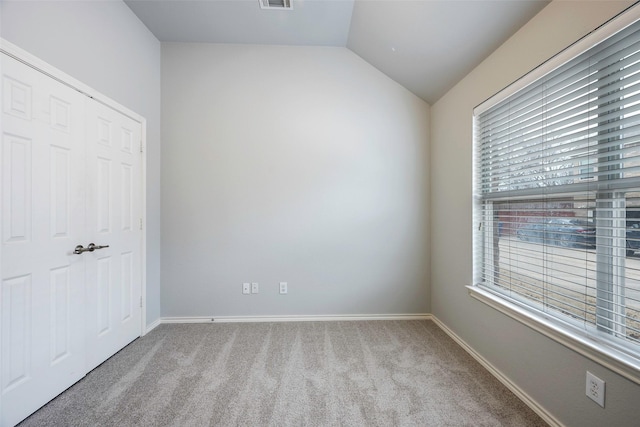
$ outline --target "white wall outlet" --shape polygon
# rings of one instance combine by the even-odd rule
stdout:
[[[242,292],[244,294],[250,294],[250,283],[243,283]]]
[[[255,294],[259,293],[259,284],[255,282],[251,283],[251,293],[253,294]]]
[[[597,403],[604,408],[605,404],[605,382],[591,373],[587,371],[586,378],[586,395],[591,399]]]
[[[287,294],[288,292],[287,282],[280,282],[279,285],[279,293],[282,294]]]

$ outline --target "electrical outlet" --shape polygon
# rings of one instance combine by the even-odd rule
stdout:
[[[597,403],[604,408],[605,394],[605,382],[591,373],[587,371],[586,378],[586,395],[591,399]]]
[[[251,289],[250,288],[250,283],[243,283],[242,292],[244,294],[250,294]]]
[[[251,283],[251,293],[253,294],[255,294],[259,293],[259,284],[255,282]]]
[[[282,294],[287,294],[288,290],[287,286],[287,282],[280,282],[279,285],[279,293]]]

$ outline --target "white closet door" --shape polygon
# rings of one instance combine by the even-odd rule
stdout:
[[[141,334],[142,252],[142,155],[140,151],[142,127],[140,123],[106,106],[4,54],[0,54],[1,68],[0,97],[2,108],[0,127],[0,212],[0,404],[0,426],[13,426],[56,396]],[[87,248],[90,243],[106,247],[77,254],[73,253],[77,245]]]
[[[87,368],[91,370],[141,334],[141,222],[142,198],[141,166],[142,156],[140,151],[141,137],[141,124],[91,99],[87,99],[87,178],[88,188],[87,207],[88,243],[109,247],[84,254],[87,272],[87,305],[89,312],[87,323]]]
[[[0,55],[2,75],[2,116],[1,129],[2,147],[0,156],[2,213],[0,299],[2,417],[0,425],[12,426],[85,375],[84,284],[84,262],[81,256],[72,254],[74,247],[83,240],[86,232],[84,205],[85,191],[84,110],[85,96],[5,55]]]

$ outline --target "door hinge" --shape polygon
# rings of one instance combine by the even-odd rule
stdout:
[[[142,296],[140,298],[140,308],[144,307],[143,306],[143,303]]]
[[[139,222],[140,226],[140,230],[143,230],[143,221],[141,217]]]
[[[140,153],[143,153],[143,145],[141,140],[140,143]]]

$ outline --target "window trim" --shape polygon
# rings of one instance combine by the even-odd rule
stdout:
[[[514,299],[474,283],[466,286],[471,297],[489,306],[551,339],[603,366],[640,386],[640,354],[631,354],[594,334],[537,310]],[[592,47],[632,24],[640,19],[640,6],[633,5],[528,73],[474,108],[473,112],[475,125],[475,117],[510,96],[518,92]],[[477,145],[474,140],[473,188],[476,188],[476,173]],[[474,199],[474,207],[473,224],[477,224],[475,211],[477,203]],[[473,247],[475,252],[477,235],[475,230]],[[475,275],[476,266],[473,269]]]
[[[466,285],[469,295],[475,299],[489,306],[551,339],[605,367],[640,386],[640,359],[631,356],[607,343],[600,342],[591,335],[568,323],[564,324],[556,318],[552,318],[540,313],[535,312],[531,307],[519,304],[516,300],[507,299],[501,295],[476,285]]]

